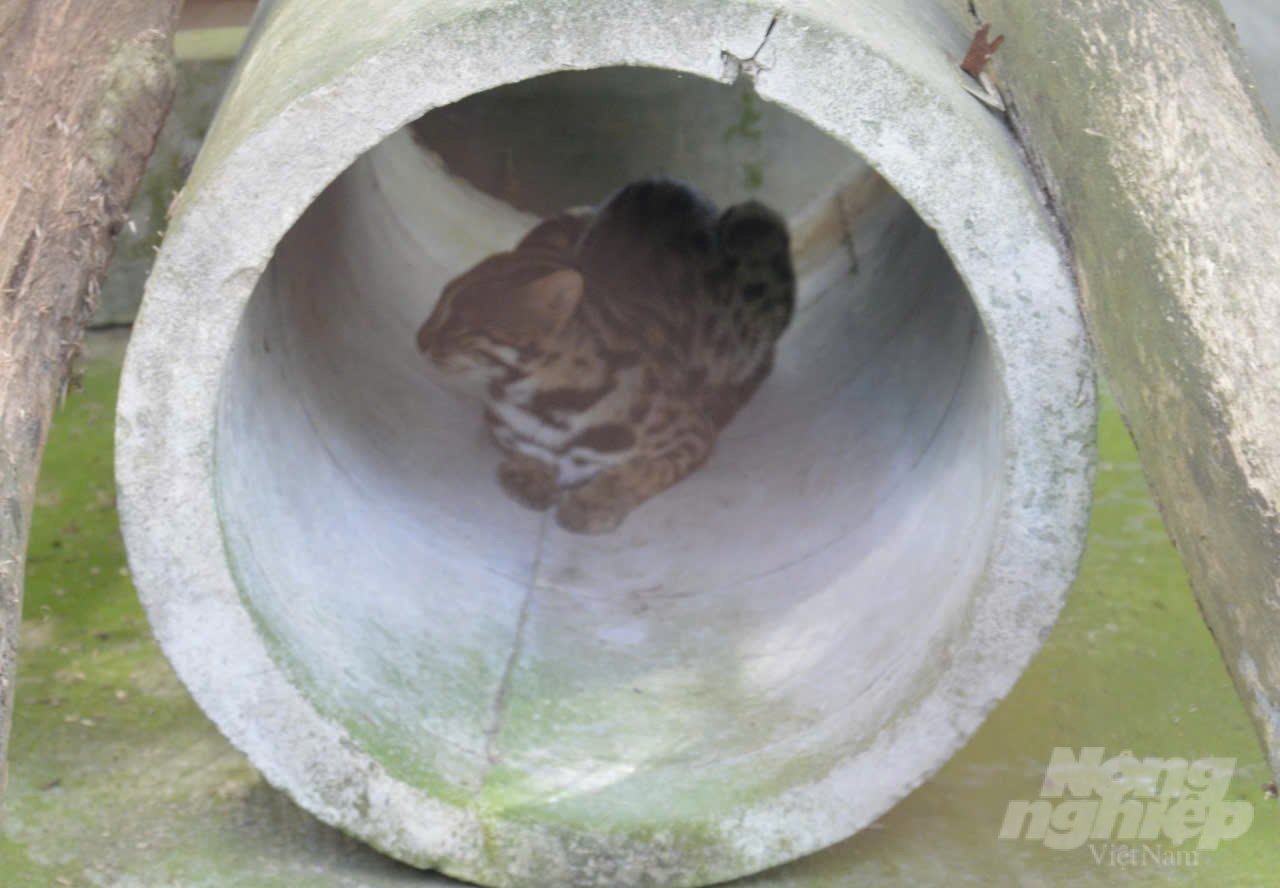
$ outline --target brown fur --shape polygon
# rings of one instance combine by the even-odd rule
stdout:
[[[433,313],[418,333],[418,345],[449,382],[470,390],[485,403],[488,426],[506,457],[497,474],[503,489],[515,500],[535,510],[557,506],[557,521],[568,530],[596,534],[614,529],[633,508],[684,478],[708,458],[717,434],[769,375],[775,344],[794,311],[794,280],[786,226],[776,214],[759,203],[738,204],[721,214],[692,188],[669,180],[644,180],[623,188],[598,211],[568,212],[539,224],[511,251],[490,256],[446,286]]]

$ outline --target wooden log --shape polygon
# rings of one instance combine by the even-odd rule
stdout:
[[[171,43],[181,0],[0,0],[0,235],[0,763],[4,762],[14,690],[26,545],[40,459],[53,411],[63,397],[102,273],[110,257],[112,243],[170,105],[175,79]]]
[[[185,0],[178,26],[179,30],[189,30],[226,27],[237,27],[247,25],[256,5],[256,0]]]
[[[1072,241],[1087,322],[1169,531],[1185,564],[1202,612],[1250,713],[1275,773],[1280,774],[1280,506],[1280,291],[1280,153],[1230,23],[1217,2],[1137,0],[1116,3],[1064,0],[1042,7],[1013,0],[978,0],[969,7],[1007,41],[993,61],[1015,124],[1044,179]]]

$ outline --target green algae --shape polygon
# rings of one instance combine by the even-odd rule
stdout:
[[[1184,573],[1146,490],[1136,456],[1113,405],[1103,401],[1098,489],[1082,571],[1062,617],[1028,671],[964,750],[873,828],[827,851],[739,884],[753,888],[952,884],[962,876],[983,884],[1165,884],[1266,885],[1279,862],[1280,804],[1263,796],[1268,779],[1262,754],[1188,588]],[[6,886],[227,886],[231,888],[422,885],[425,878],[313,820],[265,782],[199,712],[157,651],[127,576],[111,484],[112,410],[123,338],[118,334],[93,335],[82,390],[71,394],[51,433],[32,534],[5,835],[0,840],[0,883]],[[1248,834],[1201,855],[1199,867],[1112,867],[1096,863],[1086,849],[1053,852],[1032,841],[997,838],[1008,801],[1036,798],[1053,747],[1101,746],[1146,757],[1235,757],[1239,762],[1229,798],[1253,803],[1256,818]],[[715,833],[686,817],[664,828],[624,830],[628,842],[686,850],[695,861]],[[486,794],[494,808],[481,817],[531,817],[518,803],[518,784],[495,770]],[[559,828],[544,816],[529,825]]]
[[[269,888],[299,885],[301,875],[329,865],[335,872],[319,884],[339,886],[408,884],[420,876],[313,820],[272,788],[217,733],[189,697],[155,646],[128,576],[111,481],[114,398],[125,337],[119,332],[92,335],[81,391],[72,393],[57,419],[46,452],[31,535],[4,836],[0,841],[0,885],[10,888],[105,885],[145,888],[170,885]]]
[[[1263,753],[1207,629],[1202,623],[1182,567],[1149,494],[1135,450],[1112,399],[1101,398],[1098,478],[1085,555],[1064,612],[1031,666],[966,747],[925,784],[866,831],[832,849],[741,884],[757,888],[832,888],[862,885],[954,884],[964,878],[977,884],[1102,886],[1119,884],[1270,885],[1280,860],[1280,804],[1263,790],[1269,779]],[[1198,866],[1115,866],[1095,861],[1095,849],[1052,850],[1027,839],[1003,840],[998,837],[1007,804],[1014,799],[1038,799],[1049,755],[1057,747],[1103,746],[1109,756],[1129,749],[1141,758],[1235,757],[1236,770],[1227,799],[1251,802],[1256,816],[1246,835],[1200,854]]]
[[[741,107],[738,119],[724,131],[723,141],[731,148],[738,144],[747,157],[741,160],[742,172],[741,186],[749,193],[756,193],[763,188],[765,178],[763,157],[765,132],[763,128],[764,114],[759,96],[750,77],[741,76],[734,84],[733,90],[738,93]]]

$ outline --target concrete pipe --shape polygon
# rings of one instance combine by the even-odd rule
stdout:
[[[118,434],[120,507],[135,578],[162,646],[200,705],[268,778],[319,817],[403,860],[488,885],[700,885],[756,871],[832,843],[867,825],[953,754],[1024,668],[1057,614],[1080,552],[1090,490],[1094,412],[1091,362],[1060,240],[1002,118],[971,95],[955,65],[970,37],[945,3],[886,1],[872,10],[793,2],[767,8],[737,0],[368,2],[282,0],[261,8],[241,65],[176,212],[134,333],[121,394]],[[478,406],[433,385],[413,339],[445,281],[487,254],[510,246],[543,211],[599,199],[630,177],[664,172],[697,183],[722,203],[759,195],[790,219],[800,280],[799,307],[768,382],[721,437],[710,463],[600,537],[574,536],[502,495]]]

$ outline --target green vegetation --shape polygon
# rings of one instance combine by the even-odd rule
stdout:
[[[824,853],[742,884],[746,888],[847,888],[860,885],[1005,884],[1083,885],[1156,884],[1270,885],[1280,861],[1280,803],[1263,797],[1268,777],[1260,749],[1232,688],[1147,492],[1133,448],[1112,404],[1105,404],[1102,419],[1098,493],[1081,574],[1061,620],[1027,673],[963,751],[873,828]],[[73,392],[56,422],[47,451],[30,549],[20,680],[11,756],[6,831],[0,842],[0,884],[13,888],[105,885],[144,888],[228,888],[424,886],[422,877],[316,822],[275,791],[221,738],[191,701],[158,652],[129,581],[117,524],[111,475],[112,411],[123,341],[119,333],[93,335],[81,392]],[[1140,757],[1235,757],[1239,762],[1229,798],[1251,802],[1257,814],[1247,835],[1201,854],[1199,867],[1096,864],[1089,850],[1052,851],[1035,842],[997,838],[1008,801],[1036,798],[1053,747],[1104,746],[1108,756],[1129,749]]]

